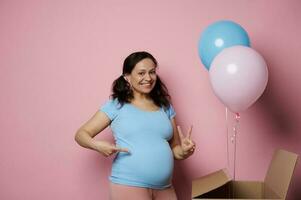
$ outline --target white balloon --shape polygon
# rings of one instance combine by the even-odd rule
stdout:
[[[252,48],[244,46],[232,46],[221,51],[214,59],[210,67],[209,73],[211,85],[215,94],[223,103],[226,106],[233,112],[237,113],[246,109],[252,105],[262,94],[266,87],[268,79],[268,71],[266,63],[262,56]]]

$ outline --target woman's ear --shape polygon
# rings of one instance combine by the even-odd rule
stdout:
[[[128,76],[127,75],[123,75],[123,77],[129,84],[130,82],[130,80]]]

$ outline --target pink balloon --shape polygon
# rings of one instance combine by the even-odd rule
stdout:
[[[213,90],[215,94],[223,103],[226,106],[233,112],[237,113],[246,109],[252,105],[262,94],[266,87],[268,79],[268,71],[267,66],[262,56],[252,48],[244,46],[235,46],[224,49],[214,58],[209,70],[210,80]]]

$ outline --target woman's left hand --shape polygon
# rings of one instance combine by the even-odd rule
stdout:
[[[185,136],[182,131],[180,127],[181,126],[177,126],[178,131],[180,140],[180,145],[182,149],[183,153],[183,157],[186,158],[190,156],[194,153],[195,148],[195,144],[191,139],[192,130],[192,126],[191,125],[188,131],[188,134]]]

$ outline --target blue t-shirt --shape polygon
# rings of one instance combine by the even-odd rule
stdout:
[[[118,147],[127,148],[131,153],[119,152],[116,156],[113,162],[111,174],[109,178],[111,182],[119,184],[157,189],[162,189],[170,186],[173,169],[174,160],[172,151],[168,142],[173,137],[173,128],[170,119],[174,117],[176,113],[171,105],[165,110],[162,108],[156,111],[146,111],[126,102],[122,108],[117,99],[108,101],[99,109],[103,112],[111,119],[111,127],[116,144]]]

